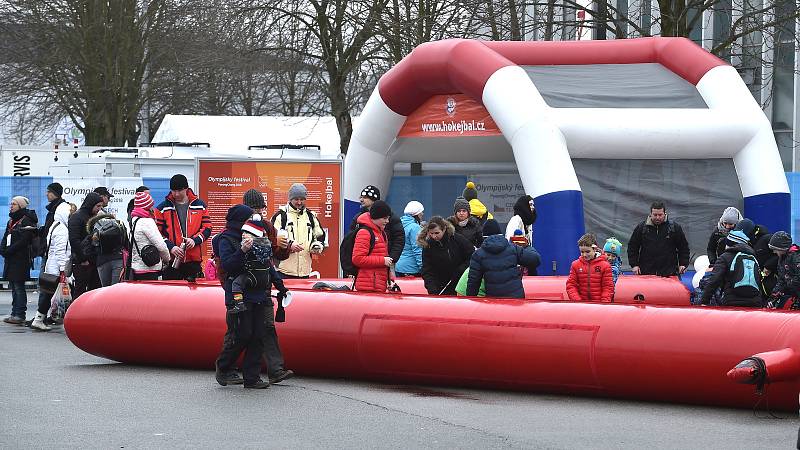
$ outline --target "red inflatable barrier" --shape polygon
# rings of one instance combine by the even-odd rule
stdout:
[[[769,359],[779,364],[775,379],[766,392],[771,409],[797,411],[800,386],[796,352],[800,346],[800,315],[774,311],[487,299],[297,290],[287,312],[287,322],[277,325],[288,367],[303,375],[380,380],[393,383],[424,383],[603,396],[659,401],[751,407],[759,400],[753,386],[741,384],[753,370],[727,376],[728,371],[750,355],[763,354],[761,369],[770,375]],[[92,354],[127,363],[210,368],[219,352],[225,327],[222,289],[218,285],[175,282],[121,283],[84,294],[70,308],[65,319],[66,334],[76,346]]]
[[[690,294],[687,288],[676,278],[667,278],[655,276],[621,276],[618,280],[615,290],[614,302],[626,304],[642,304],[677,306],[690,306]],[[546,300],[568,300],[566,289],[567,276],[535,276],[531,277],[523,277],[524,288],[527,299]],[[316,283],[321,281],[334,284],[352,286],[352,279],[288,279],[283,282],[291,289],[310,289]],[[397,282],[404,294],[417,294],[428,295],[421,278],[398,278]],[[640,299],[635,298],[641,293]]]

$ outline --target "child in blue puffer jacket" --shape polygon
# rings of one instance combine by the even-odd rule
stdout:
[[[621,272],[621,259],[620,259],[622,244],[616,237],[609,237],[604,244],[603,251],[607,260],[611,266],[612,270],[613,283],[616,285],[619,276]]]

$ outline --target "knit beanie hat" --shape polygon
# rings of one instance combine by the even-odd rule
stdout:
[[[61,197],[63,194],[63,188],[61,184],[56,182],[52,183],[47,186],[47,191],[52,193],[58,197]]]
[[[404,210],[404,214],[415,216],[423,212],[424,211],[424,207],[420,202],[416,201],[410,201],[406,206]]]
[[[307,188],[303,184],[299,183],[294,183],[290,188],[288,192],[288,199],[291,200],[299,198],[307,199]]]
[[[731,246],[741,244],[748,244],[749,240],[743,231],[738,230],[734,230],[729,233],[726,239],[726,244]]]
[[[514,231],[514,235],[510,239],[510,243],[520,246],[527,247],[529,244],[527,237],[524,234],[522,230],[518,229]]]
[[[255,189],[250,189],[244,193],[243,198],[243,204],[253,209],[261,209],[266,207],[264,197],[262,193]]]
[[[240,205],[235,205],[228,209],[226,216],[226,228],[236,231],[240,231],[245,223],[253,215],[253,211],[249,206],[238,204]]]
[[[250,220],[245,222],[241,229],[242,233],[248,233],[255,237],[264,237],[266,232],[264,227]]]
[[[786,251],[790,248],[792,244],[792,240],[791,236],[787,233],[783,231],[778,231],[772,235],[768,245],[770,249]]]
[[[374,202],[369,211],[370,218],[377,219],[387,217],[391,217],[392,213],[390,206],[386,202],[379,200]]]
[[[27,208],[30,202],[29,199],[23,196],[16,196],[11,199],[16,202],[17,202],[21,209]]]
[[[605,242],[603,249],[604,253],[613,253],[619,258],[621,254],[622,244],[618,239],[614,237],[609,237]]]
[[[490,236],[495,235],[502,234],[499,224],[495,219],[488,219],[483,226],[483,236]]]
[[[720,223],[736,224],[743,219],[740,212],[737,208],[733,207],[727,207],[723,212],[720,218]]]
[[[458,213],[457,212],[462,209],[465,210],[469,213],[471,213],[471,208],[469,202],[463,197],[459,197],[455,200],[453,209],[454,213]]]
[[[170,180],[170,190],[177,190],[188,189],[189,187],[187,178],[181,174],[177,174],[172,176]]]
[[[755,229],[755,225],[753,221],[749,219],[745,218],[738,222],[734,228],[734,231],[742,231],[747,237],[749,241],[752,237]]]
[[[136,192],[134,199],[134,208],[142,208],[148,210],[152,208],[154,204],[154,201],[151,195],[145,192]]]
[[[478,197],[476,187],[473,181],[468,181],[464,190],[463,191],[462,195],[467,201],[479,198]]]
[[[372,199],[374,201],[380,200],[380,190],[376,187],[372,185],[367,185],[361,192],[360,197],[364,197]]]

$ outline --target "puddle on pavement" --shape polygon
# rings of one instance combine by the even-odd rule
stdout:
[[[399,385],[395,386],[388,386],[388,389],[394,390],[394,391],[407,393],[417,397],[426,397],[445,398],[467,400],[477,401],[478,399],[461,393],[444,391],[417,386],[410,386]]]

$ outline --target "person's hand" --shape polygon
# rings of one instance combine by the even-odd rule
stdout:
[[[769,301],[766,306],[769,309],[776,309],[776,307],[773,301]]]
[[[246,253],[247,252],[251,249],[253,245],[253,241],[252,237],[248,236],[244,236],[242,239],[241,244],[241,250]]]
[[[91,240],[95,242],[99,240],[99,235],[96,233],[94,233],[93,232]]]
[[[389,267],[392,266],[393,262],[392,258],[387,256],[384,257],[384,262],[385,266]]]
[[[287,248],[288,244],[288,239],[286,234],[284,233],[286,232],[282,233],[280,231],[284,230],[280,230],[277,236],[277,245],[278,247],[283,249]]]
[[[679,274],[681,274],[685,273],[686,269],[686,266],[679,266]]]
[[[296,253],[301,251],[305,248],[300,244],[299,244],[296,242],[292,242],[290,248],[290,252],[292,253]]]
[[[195,243],[193,239],[192,238],[184,237],[184,243],[187,251],[195,247]]]
[[[176,245],[170,251],[171,255],[175,258],[181,258],[181,259],[185,256],[185,252],[184,251],[180,246]]]
[[[631,268],[634,275],[640,275],[641,273],[640,268],[639,266],[635,266]]]

